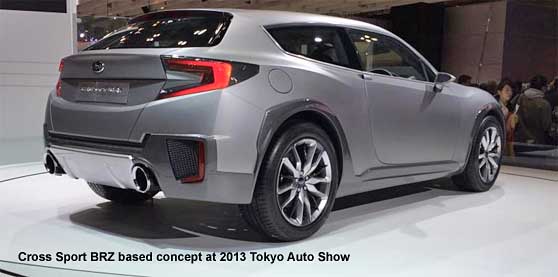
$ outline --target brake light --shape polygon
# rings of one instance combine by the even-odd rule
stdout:
[[[174,73],[181,74],[188,77],[166,83],[168,84],[161,91],[160,98],[167,98],[192,94],[214,90],[222,89],[228,87],[231,81],[232,68],[232,64],[227,62],[206,60],[173,58],[164,58],[163,61],[168,75]]]
[[[62,95],[61,88],[61,80],[59,79],[56,85],[56,95],[60,97]]]
[[[64,61],[62,58],[59,65],[59,72],[61,73],[63,71],[64,65]]]
[[[61,78],[61,74],[63,70],[64,66],[64,61],[62,58],[59,65],[59,74],[60,72],[59,78],[56,85],[56,95],[60,97],[62,94],[61,89],[62,85]]]

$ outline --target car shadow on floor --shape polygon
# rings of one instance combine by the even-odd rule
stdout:
[[[230,248],[239,249],[249,249],[268,248],[277,245],[250,227],[243,219],[236,205],[211,203],[164,198],[159,198],[141,205],[125,206],[107,202],[99,204],[95,207],[70,214],[69,218],[73,223],[124,238],[141,241],[160,248],[181,248],[205,250],[225,249]],[[346,228],[361,221],[363,215],[368,220],[379,214],[396,209],[408,209],[413,205],[432,206],[444,206],[437,199],[462,195],[466,196],[470,193],[458,191],[449,180],[439,180],[382,189],[336,199],[332,214],[324,226],[314,237],[320,236]],[[456,210],[490,203],[503,194],[503,190],[496,186],[489,194],[472,194],[476,197],[451,208],[439,209],[432,214],[426,213],[425,217],[433,217]],[[426,219],[418,217],[415,222]]]

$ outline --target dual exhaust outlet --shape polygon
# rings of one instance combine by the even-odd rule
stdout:
[[[50,174],[58,175],[62,175],[66,173],[65,172],[58,162],[50,152],[46,152],[44,159],[44,164],[46,171]]]
[[[131,171],[131,175],[133,182],[135,190],[140,193],[146,193],[153,190],[158,190],[158,185],[155,177],[152,171],[146,166],[138,163],[133,166]],[[44,159],[44,165],[47,173],[59,176],[65,174],[65,171],[51,152],[46,152]]]
[[[153,173],[150,169],[145,166],[140,164],[137,164],[132,167],[132,177],[135,187],[135,191],[142,193],[146,193],[152,190],[154,190],[157,185],[157,183]]]

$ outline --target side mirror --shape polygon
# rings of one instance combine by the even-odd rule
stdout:
[[[433,91],[437,93],[442,91],[445,84],[452,82],[456,79],[453,75],[449,74],[450,73],[439,72],[436,77],[434,83]]]

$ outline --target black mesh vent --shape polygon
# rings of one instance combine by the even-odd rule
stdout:
[[[199,163],[198,151],[199,143],[195,141],[181,140],[172,140],[168,139],[167,142],[167,149],[171,165],[174,175],[176,179],[181,179],[198,175],[198,169]]]

